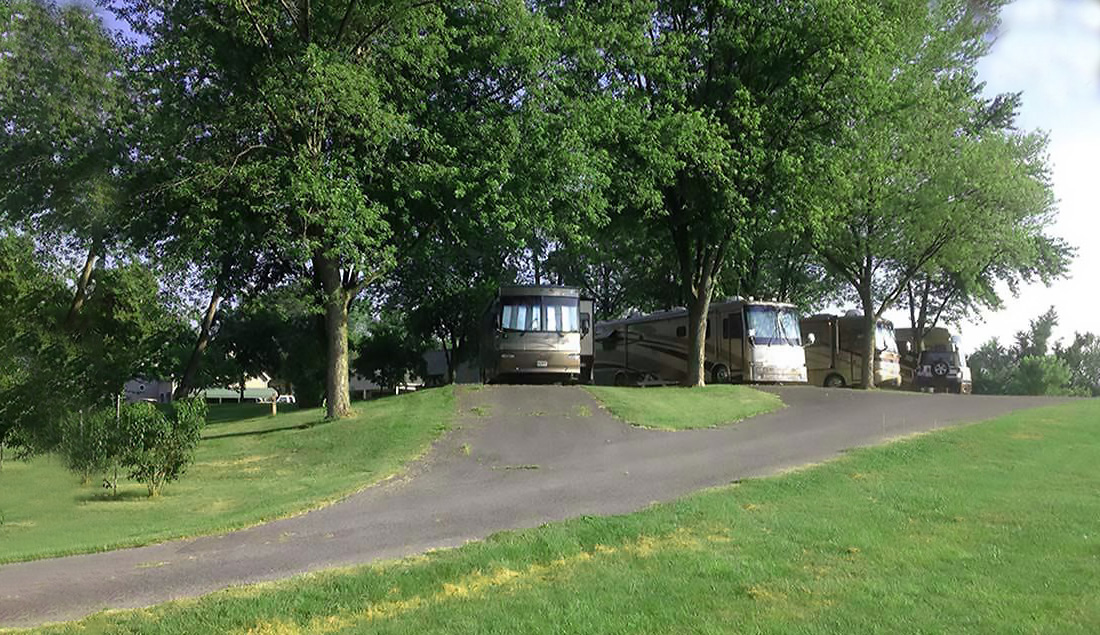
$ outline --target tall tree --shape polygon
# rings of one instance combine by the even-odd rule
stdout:
[[[137,118],[127,68],[127,50],[107,31],[93,9],[76,3],[61,7],[45,0],[12,0],[0,6],[0,140],[0,222],[17,225],[40,236],[71,244],[85,254],[64,321],[71,324],[87,298],[87,289],[97,262],[102,258],[109,244],[123,233],[127,222],[117,210],[127,171],[131,130]]]
[[[429,186],[464,164],[439,127],[455,117],[467,121],[491,108],[515,109],[531,76],[532,49],[503,44],[542,33],[522,1],[454,3],[389,1],[362,3],[352,0],[326,2],[228,3],[211,0],[155,1],[120,0],[113,5],[148,42],[143,63],[165,83],[164,99],[182,99],[211,104],[206,116],[187,122],[194,145],[219,143],[225,152],[212,152],[198,160],[246,172],[268,226],[271,243],[278,252],[308,267],[323,300],[326,329],[326,398],[329,417],[351,414],[348,387],[348,314],[352,302],[366,286],[387,276],[406,241],[415,241],[438,218],[472,213],[469,208],[439,205]],[[449,101],[448,85],[464,83],[481,89],[480,99],[462,109],[436,107]],[[509,177],[499,172],[482,176],[486,187],[505,187]]]
[[[889,32],[880,25],[891,22],[893,7],[875,4],[809,0],[792,3],[766,3],[743,1],[661,2],[639,1],[581,5],[570,3],[555,13],[572,36],[565,64],[576,79],[576,93],[591,104],[592,119],[599,122],[593,143],[613,175],[610,195],[623,212],[637,216],[644,231],[659,231],[675,261],[675,274],[689,313],[688,385],[704,384],[705,319],[724,266],[733,258],[743,258],[752,241],[753,219],[765,218],[779,208],[796,220],[813,211],[790,196],[799,181],[812,178],[817,155],[830,141],[832,128],[851,117],[865,58]]]
[[[1004,125],[977,125],[973,123],[989,116],[989,105],[976,97],[980,88],[975,79],[974,65],[988,47],[982,36],[990,29],[990,13],[976,13],[962,1],[920,5],[916,17],[908,24],[896,56],[886,56],[870,80],[874,94],[873,111],[850,125],[846,142],[829,149],[836,171],[823,184],[822,206],[831,210],[815,233],[815,249],[834,275],[845,284],[861,306],[868,335],[863,355],[864,387],[873,387],[874,326],[885,311],[893,306],[919,275],[946,270],[965,271],[970,278],[986,265],[1021,277],[1043,266],[1040,254],[1047,245],[1061,248],[1043,233],[1053,211],[1040,138],[1018,132]]]

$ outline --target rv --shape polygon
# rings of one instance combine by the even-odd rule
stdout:
[[[918,391],[939,392],[950,392],[960,394],[969,394],[972,390],[972,377],[963,352],[961,338],[942,327],[933,327],[922,339],[922,351],[916,351],[911,329],[897,329],[897,337],[902,355],[902,371],[904,383]]]
[[[857,386],[863,383],[863,358],[866,341],[864,319],[861,313],[851,312],[843,316],[819,314],[801,320],[802,333],[815,335],[815,342],[806,347],[806,361],[808,380],[813,385],[829,387]],[[874,379],[877,386],[901,387],[901,374],[900,361],[893,324],[886,320],[880,320],[877,324],[875,336]]]
[[[792,304],[732,299],[710,304],[705,335],[705,369],[710,383],[746,382],[806,382],[805,358],[798,316]],[[689,354],[688,312],[683,308],[637,316],[596,324],[595,383],[619,385],[642,385],[656,383],[680,383],[686,378]]]
[[[496,298],[485,313],[480,341],[480,353],[482,380],[487,383],[506,381],[558,381],[567,383],[590,382],[593,368],[592,300],[581,297],[578,289],[569,287],[536,285],[501,287]]]

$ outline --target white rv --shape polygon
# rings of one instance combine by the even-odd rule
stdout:
[[[752,383],[778,382],[805,383],[807,378],[804,352],[798,315],[793,304],[732,299],[711,304],[706,327],[705,366],[709,383],[747,382]],[[681,308],[644,315],[637,315],[624,319],[597,323],[596,328],[594,383],[625,385],[659,383],[678,383],[686,379],[689,350],[687,310]]]

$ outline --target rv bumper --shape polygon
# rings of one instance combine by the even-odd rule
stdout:
[[[576,353],[550,352],[540,351],[506,351],[500,353],[498,364],[498,373],[502,375],[560,375],[579,376],[581,369],[580,355]]]
[[[760,364],[752,364],[750,368],[749,381],[754,382],[799,383],[805,383],[807,380],[806,370],[804,367],[800,368],[791,368],[777,367]]]

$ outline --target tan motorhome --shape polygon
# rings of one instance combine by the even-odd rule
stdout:
[[[806,381],[806,367],[798,316],[794,306],[789,304],[732,299],[711,304],[707,322],[705,369],[710,383],[747,382],[783,382],[800,383]],[[595,383],[626,385],[682,382],[687,376],[688,346],[688,312],[682,308],[596,324]]]
[[[806,336],[815,335],[815,342],[806,347],[806,359],[808,382],[814,385],[832,387],[855,386],[863,383],[862,366],[865,343],[865,329],[862,314],[840,316],[828,314],[818,314],[801,320],[801,330]],[[886,320],[879,320],[875,335],[876,351],[874,361],[874,379],[877,386],[901,387],[900,359],[892,323]]]
[[[593,363],[592,300],[581,297],[578,289],[571,287],[535,285],[531,286],[503,286],[485,314],[480,345],[482,378],[486,383],[533,380],[587,383],[591,381]]]

